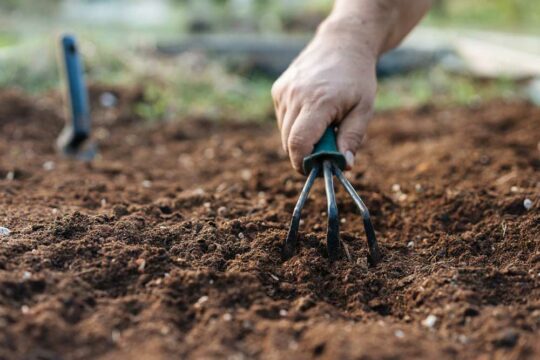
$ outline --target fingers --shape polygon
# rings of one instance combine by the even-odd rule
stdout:
[[[347,163],[347,170],[351,170],[354,165],[356,152],[363,141],[368,123],[373,114],[372,103],[365,105],[361,103],[354,107],[340,123],[337,138],[338,149],[343,155],[344,153]]]
[[[293,125],[295,121],[299,115],[301,109],[300,106],[295,105],[287,110],[284,116],[281,127],[281,133],[282,145],[284,150],[287,154],[289,153],[288,144],[289,135],[291,131]]]
[[[294,169],[303,174],[303,159],[313,151],[314,146],[322,136],[324,132],[333,120],[333,116],[328,111],[307,105],[303,106],[296,119],[293,122],[287,140],[287,146],[290,159]]]

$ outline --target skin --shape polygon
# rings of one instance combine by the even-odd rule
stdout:
[[[329,125],[333,124],[338,126],[337,141],[338,148],[346,157],[348,170],[354,166],[355,155],[364,138],[367,126],[372,116],[377,84],[375,68],[378,57],[386,51],[398,45],[429,9],[431,0],[335,0],[332,12],[320,25],[312,41],[273,85],[272,91],[278,126],[280,130],[283,148],[288,154],[294,169],[302,173],[302,160],[312,152],[313,148]]]

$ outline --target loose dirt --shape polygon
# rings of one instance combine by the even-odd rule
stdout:
[[[370,209],[385,260],[376,268],[369,268],[362,223],[351,200],[341,188],[338,192],[342,237],[353,259],[329,263],[325,251],[325,201],[323,185],[318,182],[304,210],[297,256],[283,263],[279,253],[304,177],[293,173],[282,151],[275,124],[221,122],[187,119],[152,124],[138,119],[130,110],[141,95],[136,91],[118,91],[119,107],[106,110],[94,104],[95,133],[102,155],[90,165],[59,159],[52,145],[63,124],[62,100],[56,95],[33,98],[11,91],[0,91],[0,224],[13,232],[0,238],[0,359],[171,359],[175,358],[284,359],[490,359],[539,359],[540,297],[540,110],[527,104],[496,102],[465,108],[422,108],[376,115],[355,171],[347,175]],[[529,211],[524,206],[525,198],[533,202]],[[94,89],[95,99],[103,89]]]

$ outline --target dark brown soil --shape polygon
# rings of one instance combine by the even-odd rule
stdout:
[[[122,91],[118,110],[93,109],[102,156],[90,165],[62,160],[55,153],[52,144],[63,123],[61,100],[56,96],[30,98],[14,92],[1,91],[0,104],[0,224],[13,232],[0,238],[0,359],[170,359],[174,358],[285,359],[450,359],[532,359],[540,357],[540,110],[527,104],[494,102],[473,108],[425,108],[377,115],[355,172],[347,174],[370,208],[385,260],[376,268],[368,268],[363,227],[354,205],[341,188],[338,194],[342,219],[342,237],[353,259],[329,263],[325,251],[325,196],[319,181],[305,209],[298,255],[283,263],[279,250],[304,178],[293,173],[281,150],[275,124],[240,124],[187,120],[152,125],[139,120],[128,111],[139,94]],[[522,205],[527,198],[534,203],[529,211]]]

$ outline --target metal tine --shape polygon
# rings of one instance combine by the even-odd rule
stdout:
[[[283,247],[282,254],[283,258],[288,259],[294,255],[296,250],[297,239],[301,213],[313,184],[318,175],[320,171],[320,166],[314,166],[311,171],[308,177],[297,202],[294,209],[293,214],[288,233],[285,243]]]
[[[372,266],[376,266],[380,261],[382,257],[380,253],[373,226],[370,217],[369,211],[368,209],[352,185],[344,175],[338,167],[334,166],[334,172],[336,176],[345,188],[359,209],[363,218],[363,221],[367,239],[369,251],[369,261]]]
[[[338,211],[333,182],[333,170],[334,166],[330,160],[323,160],[323,168],[328,210],[327,239],[327,247],[330,260],[334,260],[338,258],[340,249],[339,234],[339,224]]]

